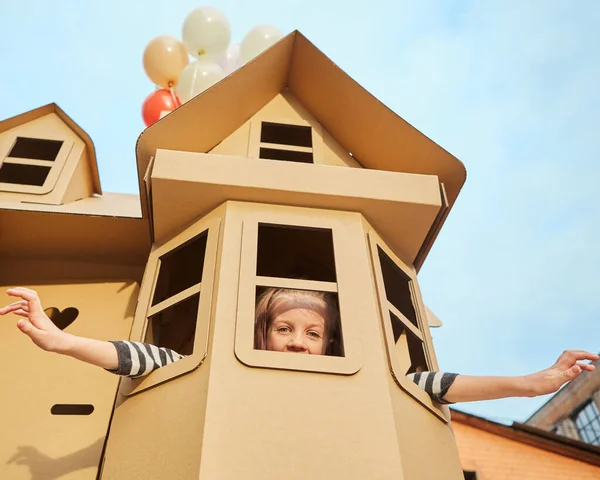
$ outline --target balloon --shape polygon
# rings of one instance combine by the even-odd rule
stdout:
[[[144,100],[142,108],[142,115],[144,122],[147,127],[151,125],[163,116],[162,112],[169,112],[180,106],[181,103],[177,95],[173,90],[167,89],[161,89],[153,92]]]
[[[182,102],[186,102],[210,87],[219,81],[224,78],[225,74],[222,68],[216,63],[202,60],[198,60],[185,67],[180,76],[177,88],[177,92]]]
[[[248,32],[241,43],[240,56],[241,62],[245,64],[281,39],[285,35],[277,27],[270,25],[262,25],[254,28]]]
[[[239,56],[240,52],[240,43],[234,43],[229,45],[227,49],[216,61],[223,69],[226,75],[228,75],[240,67],[240,60]]]
[[[231,33],[229,22],[223,13],[215,7],[203,6],[192,11],[185,19],[182,30],[182,38],[184,46],[191,55],[199,59],[206,60],[215,60],[220,54],[224,52],[230,43]]]
[[[147,75],[155,84],[163,88],[173,88],[177,84],[177,80],[182,70],[189,62],[188,54],[183,44],[173,37],[165,35],[154,38],[149,43],[144,51],[143,60],[143,65]]]

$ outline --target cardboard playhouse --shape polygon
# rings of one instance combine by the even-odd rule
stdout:
[[[0,473],[2,479],[386,479],[461,479],[462,475],[446,407],[434,403],[405,374],[438,368],[429,330],[436,318],[425,308],[416,277],[466,178],[462,163],[404,121],[353,81],[299,32],[294,32],[251,62],[145,130],[136,142],[139,196],[101,192],[93,144],[88,135],[54,104],[0,122],[0,288],[21,285],[37,289],[48,313],[58,326],[73,334],[107,340],[130,339],[169,347],[188,356],[141,379],[122,379],[99,368],[35,348],[8,317],[0,323],[1,375],[3,380]],[[254,312],[258,293],[273,286],[332,292],[339,306],[344,356],[301,355],[253,349]]]

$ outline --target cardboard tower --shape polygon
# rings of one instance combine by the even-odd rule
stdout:
[[[252,61],[141,133],[136,148],[140,195],[102,193],[91,138],[54,104],[0,122],[0,287],[23,285],[38,290],[47,312],[59,326],[74,334],[107,340],[130,339],[169,347],[188,356],[139,380],[124,379],[73,359],[40,351],[6,318],[0,324],[0,343],[5,359],[0,368],[5,389],[1,399],[0,478],[21,479],[354,479],[457,480],[463,477],[446,411],[406,377],[409,372],[438,369],[429,331],[431,319],[421,297],[416,276],[466,178],[462,163],[404,121],[358,85],[297,31]],[[297,355],[253,349],[253,330],[256,295],[270,285],[331,292],[339,304],[344,356]]]

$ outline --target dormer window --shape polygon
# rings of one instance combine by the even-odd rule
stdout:
[[[15,136],[4,152],[0,151],[0,191],[6,191],[39,194],[44,194],[49,192],[54,188],[60,172],[71,149],[73,142],[66,139],[46,139],[21,136]]]
[[[305,163],[314,163],[312,149],[312,135],[310,126],[282,124],[267,122],[262,122],[261,132],[259,157],[265,159],[281,160]]]
[[[302,163],[319,163],[317,158],[320,151],[319,145],[322,140],[315,132],[316,126],[300,120],[285,122],[278,122],[262,120],[254,120],[252,125],[249,157],[254,158]]]

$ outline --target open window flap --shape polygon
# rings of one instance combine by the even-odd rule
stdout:
[[[426,306],[425,305],[426,315],[429,327],[439,327],[443,326],[443,324],[441,320]]]
[[[154,233],[153,210],[152,194],[151,183],[151,176],[155,158],[156,157],[152,156],[149,162],[143,177],[144,188],[145,190],[147,201],[148,214],[150,233],[152,240],[154,240]]]

